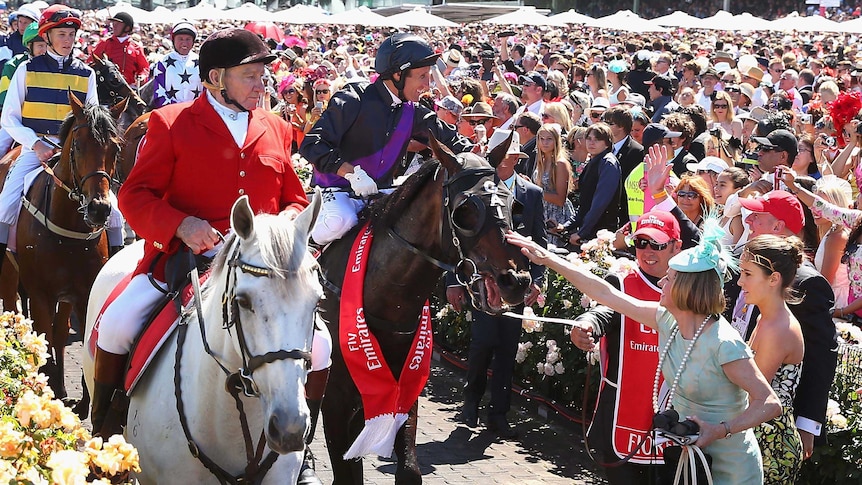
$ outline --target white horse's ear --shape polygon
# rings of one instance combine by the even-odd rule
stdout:
[[[297,217],[294,222],[296,228],[301,231],[304,231],[304,235],[303,240],[307,240],[317,220],[322,204],[322,196],[320,188],[316,187],[315,189],[309,205]]]
[[[254,236],[254,215],[249,202],[249,198],[246,194],[236,200],[231,210],[231,225],[233,230],[238,236],[244,240],[248,240]]]

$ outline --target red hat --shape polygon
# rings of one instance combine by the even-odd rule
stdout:
[[[661,244],[680,239],[680,229],[679,224],[675,217],[669,212],[665,211],[654,210],[643,214],[638,220],[636,224],[637,229],[632,236],[646,236],[657,243]]]
[[[742,206],[747,209],[754,212],[768,213],[780,220],[784,222],[786,227],[795,234],[799,233],[804,226],[805,219],[801,204],[797,198],[788,192],[781,190],[774,190],[762,196],[754,199],[748,198],[740,198],[739,200]]]

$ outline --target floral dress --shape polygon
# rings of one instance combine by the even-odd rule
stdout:
[[[800,436],[795,424],[795,419],[793,411],[793,403],[801,372],[802,363],[796,364],[783,364],[777,371],[771,383],[782,405],[782,414],[775,418],[759,425],[755,429],[755,433],[762,455],[764,479],[764,484],[771,484],[782,485],[795,483],[797,479],[802,460],[802,445]]]
[[[862,211],[851,209],[841,208],[830,203],[819,197],[815,196],[814,203],[811,208],[813,213],[817,216],[825,218],[834,224],[842,224],[847,227],[852,229],[862,221]],[[848,304],[851,303],[862,296],[862,245],[854,244],[850,244],[851,252],[847,262],[849,281],[849,290]],[[855,314],[862,318],[862,310],[858,310]]]
[[[553,220],[553,227],[566,222],[574,216],[574,208],[572,202],[567,198],[563,206],[559,206],[553,203],[543,200],[544,219],[546,223]],[[541,177],[541,183],[543,191],[550,194],[556,194],[556,188],[552,186],[550,179],[550,171],[545,171]],[[567,242],[565,239],[548,232],[548,242],[557,246],[564,246]]]

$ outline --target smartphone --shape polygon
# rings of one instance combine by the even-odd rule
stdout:
[[[774,173],[773,190],[779,190],[780,188],[781,180],[783,176],[783,171],[781,167],[776,167]]]
[[[318,109],[323,109],[323,103],[322,101],[318,101],[315,103],[315,107]]]
[[[493,69],[494,67],[494,59],[482,58],[481,60],[483,71],[481,80],[486,81],[491,81],[494,77]]]

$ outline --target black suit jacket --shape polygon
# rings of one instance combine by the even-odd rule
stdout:
[[[524,175],[532,180],[536,165],[536,138],[535,136],[521,146],[521,151],[529,156],[519,160],[515,167],[515,172]]]
[[[811,262],[806,261],[799,269],[792,285],[797,301],[788,303],[789,308],[801,325],[805,348],[801,377],[797,389],[794,404],[795,415],[807,418],[819,423],[823,426],[820,436],[816,438],[816,442],[823,443],[826,437],[826,408],[829,392],[834,378],[837,361],[837,335],[835,326],[831,316],[834,305],[834,294],[827,280],[819,273]],[[730,322],[735,303],[741,292],[736,278],[725,287],[729,308],[726,313]],[[759,310],[754,307],[745,340],[748,340],[759,316]]]
[[[644,159],[644,147],[629,136],[620,148],[616,155],[621,169],[623,185],[629,175]],[[625,190],[622,190],[620,199],[619,222],[620,227],[629,221],[627,194]]]

